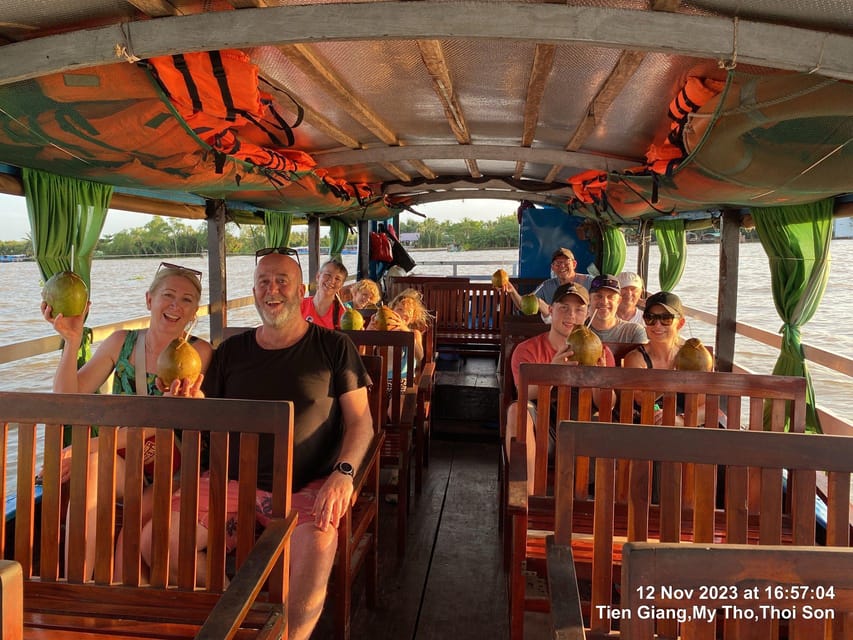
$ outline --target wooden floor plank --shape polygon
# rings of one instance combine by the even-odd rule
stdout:
[[[396,512],[394,506],[382,503],[380,514],[379,605],[375,610],[369,610],[364,606],[363,579],[358,580],[353,593],[353,615],[351,628],[353,639],[368,638],[372,640],[406,640],[415,638],[415,629],[421,602],[421,597],[428,574],[437,528],[439,524],[452,458],[452,443],[434,441],[431,450],[432,455],[429,468],[425,474],[422,494],[412,501],[408,531],[406,554],[402,559],[397,557],[394,543],[396,532]],[[334,635],[330,598],[320,622],[311,640],[330,640]]]
[[[449,637],[460,640],[489,638],[499,640],[508,637],[506,582],[502,567],[502,552],[497,530],[497,488],[498,446],[493,443],[457,443],[452,444],[453,456],[448,489],[417,631],[417,640],[444,640]]]

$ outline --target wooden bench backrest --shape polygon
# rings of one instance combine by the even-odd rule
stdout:
[[[386,302],[390,302],[393,298],[404,290],[409,288],[417,290],[423,295],[426,285],[436,282],[449,282],[458,284],[470,282],[467,277],[435,276],[403,276],[401,277],[390,277],[386,294]]]
[[[834,624],[812,615],[829,610],[838,624],[844,624],[844,616],[853,613],[853,551],[846,548],[811,548],[776,545],[664,544],[639,542],[626,544],[623,551],[622,580],[623,606],[635,615],[621,621],[621,634],[633,640],[650,640],[654,638],[655,621],[647,616],[636,615],[642,606],[653,607],[672,616],[684,612],[694,618],[681,624],[682,637],[720,637],[732,640],[747,637],[779,638],[780,626],[789,625],[787,637],[791,640],[850,636],[825,634],[824,626]],[[793,621],[773,624],[769,606],[786,613],[796,612]],[[705,616],[693,616],[694,612],[704,612]],[[754,620],[744,619],[748,611]]]
[[[504,317],[512,312],[512,304],[506,291],[496,289],[488,282],[453,283],[449,282],[432,282],[425,286],[425,302],[430,309],[435,309],[437,313],[437,342],[441,343],[442,333],[450,332],[454,333],[475,334],[485,337],[492,337],[496,345],[500,334],[500,328]]]
[[[704,426],[717,428],[720,408],[724,411],[729,425],[735,428],[748,425],[750,429],[764,429],[763,412],[765,400],[771,404],[773,430],[783,430],[787,423],[792,431],[803,432],[805,427],[805,382],[801,378],[765,375],[696,372],[530,364],[522,364],[520,369],[521,383],[518,388],[519,402],[524,407],[529,399],[537,403],[537,424],[549,424],[551,413],[551,394],[554,389],[557,397],[557,420],[568,419],[591,420],[597,415],[601,421],[635,422],[637,414],[642,424],[677,425],[676,407],[678,394],[684,394],[684,424],[693,426],[700,425],[700,402],[704,400]],[[547,484],[548,429],[537,429],[535,493],[544,496]],[[596,407],[597,388],[618,392],[616,406]],[[584,463],[578,466],[578,497],[585,495],[587,483],[583,480]],[[526,416],[524,411],[518,413],[517,435],[520,441],[524,442],[526,429],[522,428]],[[538,398],[528,398],[528,385],[538,385]],[[624,497],[624,487],[620,487],[620,497]]]
[[[372,330],[352,331],[340,331],[350,337],[363,355],[381,355],[390,374],[391,385],[386,399],[390,407],[391,422],[398,424],[402,415],[403,403],[402,389],[405,381],[405,388],[414,388],[415,373],[414,354],[414,333],[405,331],[376,331]],[[406,376],[404,381],[402,374],[402,368],[405,357],[406,364]]]
[[[0,521],[0,555],[11,556],[22,565],[29,601],[44,599],[84,616],[88,606],[114,611],[124,597],[129,605],[139,599],[138,588],[153,591],[151,604],[160,599],[163,619],[173,614],[189,623],[203,621],[206,609],[187,603],[196,594],[212,606],[225,585],[225,504],[211,503],[207,589],[193,592],[196,574],[197,493],[203,436],[209,436],[209,465],[212,495],[223,495],[227,478],[229,433],[241,432],[240,497],[237,536],[237,567],[241,565],[255,543],[255,496],[259,434],[271,434],[277,463],[274,471],[272,513],[279,519],[291,513],[291,472],[293,440],[292,403],[245,400],[197,399],[82,394],[0,393],[0,417],[4,426],[0,458],[17,465],[15,522],[13,530]],[[142,586],[140,540],[143,475],[143,429],[156,428],[153,509],[153,529],[150,585]],[[137,589],[117,590],[108,587],[113,578],[116,511],[115,488],[115,439],[118,426],[130,427],[125,455],[123,584]],[[178,516],[181,527],[178,555],[180,596],[164,597],[168,576],[174,430],[180,430],[182,508]],[[63,581],[61,571],[63,552],[60,467],[63,424],[72,426],[72,454],[67,532],[71,552]],[[90,425],[99,425],[97,531],[85,527],[85,499],[89,468]],[[86,582],[83,550],[87,536],[97,536],[94,582]],[[283,557],[270,584],[270,597],[282,600],[286,568]],[[38,502],[36,440],[44,429],[44,473],[41,479],[41,498]],[[88,587],[106,589],[100,605],[67,588],[84,584]],[[10,455],[10,437],[17,436],[17,458]],[[10,497],[4,485],[3,498]]]
[[[506,411],[512,401],[516,399],[516,389],[511,367],[512,354],[517,346],[523,341],[549,331],[550,325],[543,323],[538,315],[521,317],[513,316],[506,316],[501,326],[499,361],[498,365],[500,404],[500,432],[502,439],[505,432]]]
[[[650,540],[650,528],[662,542],[743,543],[815,545],[817,471],[828,471],[827,545],[848,547],[850,543],[849,514],[850,476],[853,466],[853,438],[796,433],[713,428],[666,427],[582,421],[563,421],[558,428],[555,489],[556,508],[555,541],[566,546],[572,541],[576,457],[595,457],[594,535],[592,555],[592,628],[598,631],[609,630],[610,621],[602,617],[597,605],[611,606],[614,554],[615,506],[614,490],[617,461],[627,461],[631,480],[625,532],[628,541]],[[688,509],[682,502],[677,488],[683,463],[695,464],[695,503]],[[652,461],[660,465],[660,499],[657,514],[649,506]],[[716,509],[717,464],[725,474],[723,511]],[[751,489],[759,494],[759,508],[753,512],[746,497]],[[659,526],[649,526],[650,519],[657,519]],[[748,469],[758,469],[757,475],[749,476]]]

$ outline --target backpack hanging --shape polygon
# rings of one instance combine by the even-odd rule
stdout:
[[[392,247],[390,238],[383,232],[370,232],[370,253],[369,257],[371,261],[390,263],[393,261]]]

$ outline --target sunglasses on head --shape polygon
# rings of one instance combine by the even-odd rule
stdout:
[[[301,268],[301,262],[297,250],[289,247],[269,247],[260,249],[255,252],[256,264],[261,257],[276,253],[283,255],[291,256],[296,258]]]
[[[161,269],[165,269],[170,271],[183,272],[188,273],[193,275],[201,282],[203,274],[202,271],[171,263],[165,262],[161,262],[158,267],[158,274]]]
[[[648,326],[653,326],[657,321],[663,326],[671,326],[676,316],[670,313],[659,314],[649,313],[644,313],[643,317],[644,323]]]

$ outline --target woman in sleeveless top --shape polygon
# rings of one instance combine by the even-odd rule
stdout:
[[[640,346],[628,353],[624,358],[623,367],[657,369],[675,369],[674,363],[677,354],[684,342],[679,333],[685,322],[682,303],[676,294],[668,292],[658,292],[647,299],[643,317],[648,343]],[[676,403],[676,412],[679,416],[684,414],[684,394],[677,394]]]
[[[54,378],[53,391],[63,393],[94,393],[114,374],[112,393],[137,395],[136,363],[144,361],[146,389],[142,393],[149,395],[163,395],[155,383],[157,358],[171,341],[183,335],[195,320],[201,296],[201,272],[162,262],[145,296],[150,315],[149,328],[145,330],[117,330],[104,340],[89,360],[78,371],[77,366],[77,352],[82,341],[84,321],[89,309],[81,316],[65,317],[60,314],[52,319],[50,307],[42,303],[42,314],[66,342]],[[93,429],[93,437],[90,441],[90,455],[87,503],[87,527],[95,527],[97,482],[97,432]],[[204,373],[212,355],[212,347],[206,340],[191,338],[192,343],[200,356]],[[94,537],[89,536],[85,550],[87,572],[92,576],[95,554]],[[116,491],[119,498],[124,484],[124,466],[120,458],[116,467]],[[70,448],[65,449],[60,473],[64,483],[70,475]],[[143,496],[143,519],[150,515],[151,490],[149,486]],[[117,448],[123,451],[126,441],[126,429],[120,429],[117,434]],[[117,553],[116,577],[120,578],[121,572],[120,561],[122,553]]]

